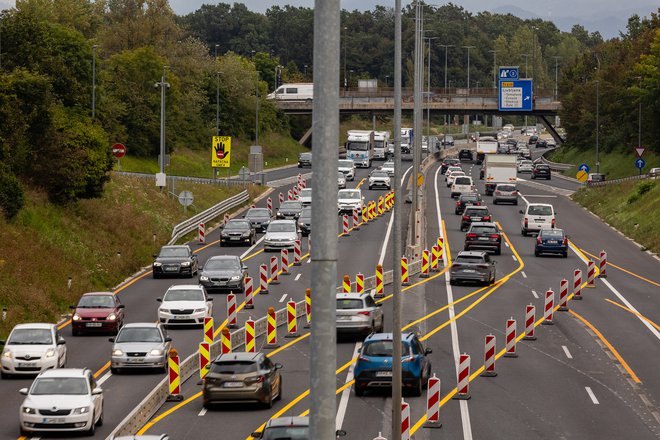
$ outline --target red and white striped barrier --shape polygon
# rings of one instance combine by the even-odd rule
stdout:
[[[355,230],[359,230],[360,228],[359,216],[358,209],[354,209],[353,212],[353,229]]]
[[[282,249],[281,252],[281,267],[282,275],[288,275],[290,274],[289,269],[289,262],[288,249]]]
[[[301,264],[301,241],[299,240],[295,240],[294,245],[294,258],[293,265],[296,266],[300,266]]]
[[[516,320],[512,318],[506,321],[506,333],[505,331],[506,339],[506,344],[504,356],[507,357],[518,357],[516,350]]]
[[[594,261],[590,260],[588,260],[587,265],[587,283],[586,287],[589,288],[595,288],[595,265]]]
[[[284,201],[284,195],[281,191],[279,194],[279,204],[281,205]]]
[[[582,300],[581,290],[582,280],[582,272],[580,269],[576,269],[575,271],[574,269],[573,286],[573,299],[576,300]]]
[[[526,306],[525,321],[525,336],[522,338],[525,340],[536,340],[535,331],[535,306],[531,304]]]
[[[350,235],[349,230],[349,222],[347,214],[342,216],[343,234],[344,236],[348,236]]]
[[[485,377],[493,377],[497,376],[495,369],[496,345],[496,337],[491,334],[485,336],[484,363],[484,370],[480,376]]]
[[[300,185],[302,189],[305,189],[306,187],[306,179],[302,178],[301,179]]]
[[[543,325],[553,325],[554,294],[551,288],[546,292],[545,297],[544,316],[544,320],[542,322]]]
[[[470,356],[466,354],[459,354],[459,362],[457,378],[457,393],[453,397],[453,399],[460,400],[467,400],[471,397],[469,392],[470,372]]]
[[[268,266],[265,264],[261,264],[260,267],[260,293],[265,294],[269,293],[268,286]]]
[[[297,332],[297,324],[296,305],[296,301],[288,301],[287,304],[287,328],[288,332],[285,338],[296,338],[301,335]]]
[[[427,392],[427,406],[426,421],[423,426],[425,428],[441,428],[442,426],[439,419],[439,407],[441,387],[441,380],[434,375],[428,379]]]
[[[364,276],[362,273],[358,273],[357,275],[356,273],[356,292],[359,293],[364,293]]]
[[[267,199],[267,208],[272,214],[273,205],[272,200],[269,196]]]
[[[402,399],[401,402],[401,440],[410,440],[410,429],[411,425],[410,416],[410,409],[409,404]]]
[[[198,227],[198,240],[199,244],[204,244],[205,242],[205,225],[204,223],[200,223]]]
[[[273,255],[270,259],[270,280],[269,284],[272,285],[279,284],[278,274],[279,270],[278,265],[278,258],[274,256]]]
[[[245,300],[244,309],[253,309],[254,307],[253,301],[254,295],[253,285],[253,281],[251,277],[247,276],[245,279]]]
[[[293,193],[291,189],[289,189],[287,195],[288,197],[286,198],[290,201],[292,201],[294,198]]]
[[[598,277],[601,278],[607,278],[606,270],[607,266],[607,254],[605,250],[602,250],[599,255],[599,273]]]
[[[231,293],[227,295],[227,326],[230,328],[236,328],[237,322],[236,296]]]
[[[568,280],[564,279],[563,278],[560,282],[559,305],[558,311],[569,311],[567,303],[568,299]]]

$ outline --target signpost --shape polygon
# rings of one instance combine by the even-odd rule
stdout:
[[[635,160],[635,165],[638,169],[639,171],[639,175],[641,175],[642,174],[642,170],[645,166],[645,160],[640,157]]]
[[[213,136],[211,152],[211,166],[214,168],[229,168],[231,163],[231,136]],[[228,179],[229,177],[229,169],[228,171]]]
[[[498,98],[498,111],[505,111],[531,112],[533,108],[532,83],[532,79],[504,80],[500,79],[499,83]]]
[[[636,155],[640,159],[645,151],[645,147],[639,146],[634,148]]]
[[[112,146],[112,155],[117,159],[118,165],[118,171],[121,171],[120,159],[125,156],[126,152],[126,148],[123,144],[119,143],[117,143]]]
[[[576,175],[577,180],[582,183],[586,182],[588,178],[588,173],[582,170],[580,170]]]
[[[194,200],[193,193],[189,191],[182,191],[178,196],[179,203],[184,207],[184,212],[187,212],[187,207],[191,205],[192,204]]]
[[[590,168],[587,164],[583,163],[584,164],[579,165],[578,170],[581,171],[585,171],[583,172],[588,173],[590,172]]]

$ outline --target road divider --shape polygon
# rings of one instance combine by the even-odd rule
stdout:
[[[553,319],[554,299],[554,292],[550,289],[545,293],[544,315],[544,319],[542,323],[544,325],[554,325]]]
[[[410,408],[409,404],[402,399],[401,402],[401,440],[410,440]]]
[[[209,370],[205,367],[211,363],[210,354],[210,343],[204,342],[199,344],[198,352],[199,354],[198,360],[199,358],[199,372],[200,378],[202,381],[207,374]]]
[[[300,335],[297,329],[297,305],[295,301],[288,301],[287,304],[287,328],[288,332],[285,338],[298,338]]]
[[[464,353],[459,356],[459,360],[457,376],[457,387],[458,391],[453,397],[453,399],[458,400],[467,400],[471,398],[469,390],[470,363],[471,359],[469,355]]]
[[[244,309],[254,309],[254,305],[253,300],[254,300],[253,281],[251,277],[247,276],[245,278],[245,296]]]
[[[481,374],[482,377],[493,377],[497,376],[495,369],[496,340],[495,336],[491,334],[485,336],[484,351],[484,370]]]
[[[607,264],[607,254],[605,250],[602,250],[599,255],[599,278],[607,278],[607,272],[606,274]]]
[[[537,339],[534,333],[535,329],[534,324],[536,320],[535,317],[535,306],[531,304],[526,306],[525,317],[525,334],[523,338],[525,340],[535,340]]]
[[[204,319],[203,334],[203,341],[210,344],[213,343],[214,337],[214,324],[213,317],[205,317]]]
[[[518,355],[516,349],[516,320],[512,317],[506,321],[505,335],[506,339],[505,357],[515,358],[519,356]]]
[[[236,297],[233,293],[229,293],[226,300],[227,306],[227,326],[230,328],[236,328],[237,324],[237,318]]]
[[[558,309],[560,311],[568,311],[568,301],[567,303],[568,295],[568,280],[564,279],[563,278],[560,282],[559,306]]]
[[[574,270],[573,283],[573,299],[576,300],[582,300],[581,292],[582,286],[582,272],[579,268]]]

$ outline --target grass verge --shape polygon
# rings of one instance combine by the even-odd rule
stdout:
[[[634,164],[636,156],[632,150],[630,151],[617,151],[600,154],[600,171],[606,174],[608,180],[626,177],[638,174],[638,170]],[[596,172],[595,159],[595,150],[582,150],[572,147],[561,147],[548,154],[547,158],[551,161],[560,163],[573,164],[574,166],[562,173],[570,177],[575,177],[578,170],[578,166],[583,163],[588,164],[591,172]],[[642,170],[648,172],[651,168],[660,166],[660,157],[647,150],[643,156],[647,166]]]

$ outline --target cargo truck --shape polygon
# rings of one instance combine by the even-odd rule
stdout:
[[[485,157],[484,171],[485,189],[486,195],[492,195],[497,184],[502,183],[515,183],[517,179],[517,158],[515,155],[501,154],[487,154]]]
[[[495,138],[489,137],[481,137],[477,142],[477,164],[481,164],[487,154],[496,154],[498,150],[498,142]]]

